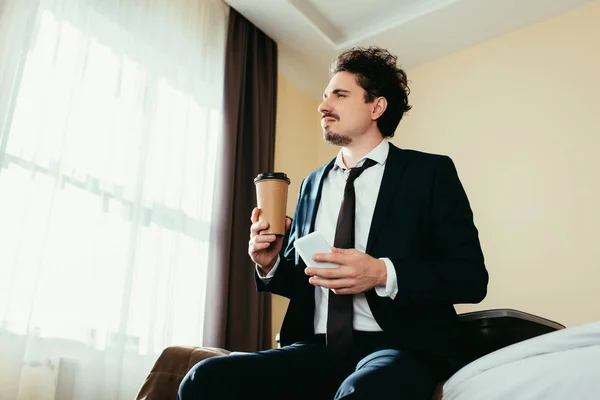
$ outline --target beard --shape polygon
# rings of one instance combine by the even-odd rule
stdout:
[[[349,137],[342,134],[337,133],[333,132],[326,128],[323,132],[323,137],[325,141],[326,142],[330,144],[338,146],[343,146],[341,147],[348,146],[351,142],[352,144],[352,139]]]

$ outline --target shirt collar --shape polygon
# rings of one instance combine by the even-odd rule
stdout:
[[[381,143],[372,150],[366,155],[357,162],[356,167],[360,167],[364,162],[367,158],[371,159],[381,166],[385,165],[389,151],[389,142],[384,138]],[[337,155],[335,160],[334,169],[340,168],[343,171],[347,169],[345,166],[343,161],[342,150],[340,150]]]

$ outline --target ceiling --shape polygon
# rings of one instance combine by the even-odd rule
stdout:
[[[490,39],[593,1],[589,0],[224,0],[231,6],[278,43],[280,72],[297,86],[316,99],[320,98],[329,79],[327,71],[331,60],[343,49],[353,46],[379,45],[386,48],[398,56],[401,67],[410,68],[458,50]]]

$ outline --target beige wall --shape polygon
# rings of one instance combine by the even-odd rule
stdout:
[[[450,155],[454,159],[471,201],[491,279],[487,298],[478,306],[459,306],[459,310],[505,307],[520,309],[572,325],[600,319],[600,247],[598,231],[600,227],[600,156],[600,11],[600,1],[408,71],[411,81],[413,110],[401,124],[394,142],[401,146]]]
[[[393,142],[401,147],[450,155],[454,160],[473,207],[490,276],[489,294],[483,303],[474,306],[458,305],[459,313],[474,309],[513,308],[541,315],[570,326],[600,319],[600,242],[596,232],[600,227],[600,85],[600,0],[592,4],[408,71],[412,92],[410,99],[414,108],[402,122]],[[336,149],[322,142],[317,111],[318,101],[305,95],[281,76],[278,107],[276,166],[292,175],[293,182],[287,210],[294,210],[298,185],[303,176],[335,155]],[[278,332],[287,303],[274,296],[273,329]]]

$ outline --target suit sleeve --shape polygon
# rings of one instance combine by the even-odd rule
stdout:
[[[478,235],[478,231],[474,224],[472,211],[466,194],[460,181],[454,164],[449,157],[439,157],[433,184],[431,206],[431,259],[427,261],[416,261],[391,258],[397,273],[398,293],[394,301],[399,306],[474,303],[478,303],[484,299],[487,292],[488,274],[485,266]]]
[[[304,185],[304,179],[300,186],[294,218],[292,220],[292,225],[284,237],[283,242],[282,250],[279,255],[280,261],[274,276],[268,280],[261,280],[255,270],[255,280],[257,291],[262,292],[268,292],[291,299],[294,292],[294,280],[296,273],[295,263],[296,257],[294,242],[297,238],[300,231],[299,220],[299,210],[301,207],[301,198]]]

